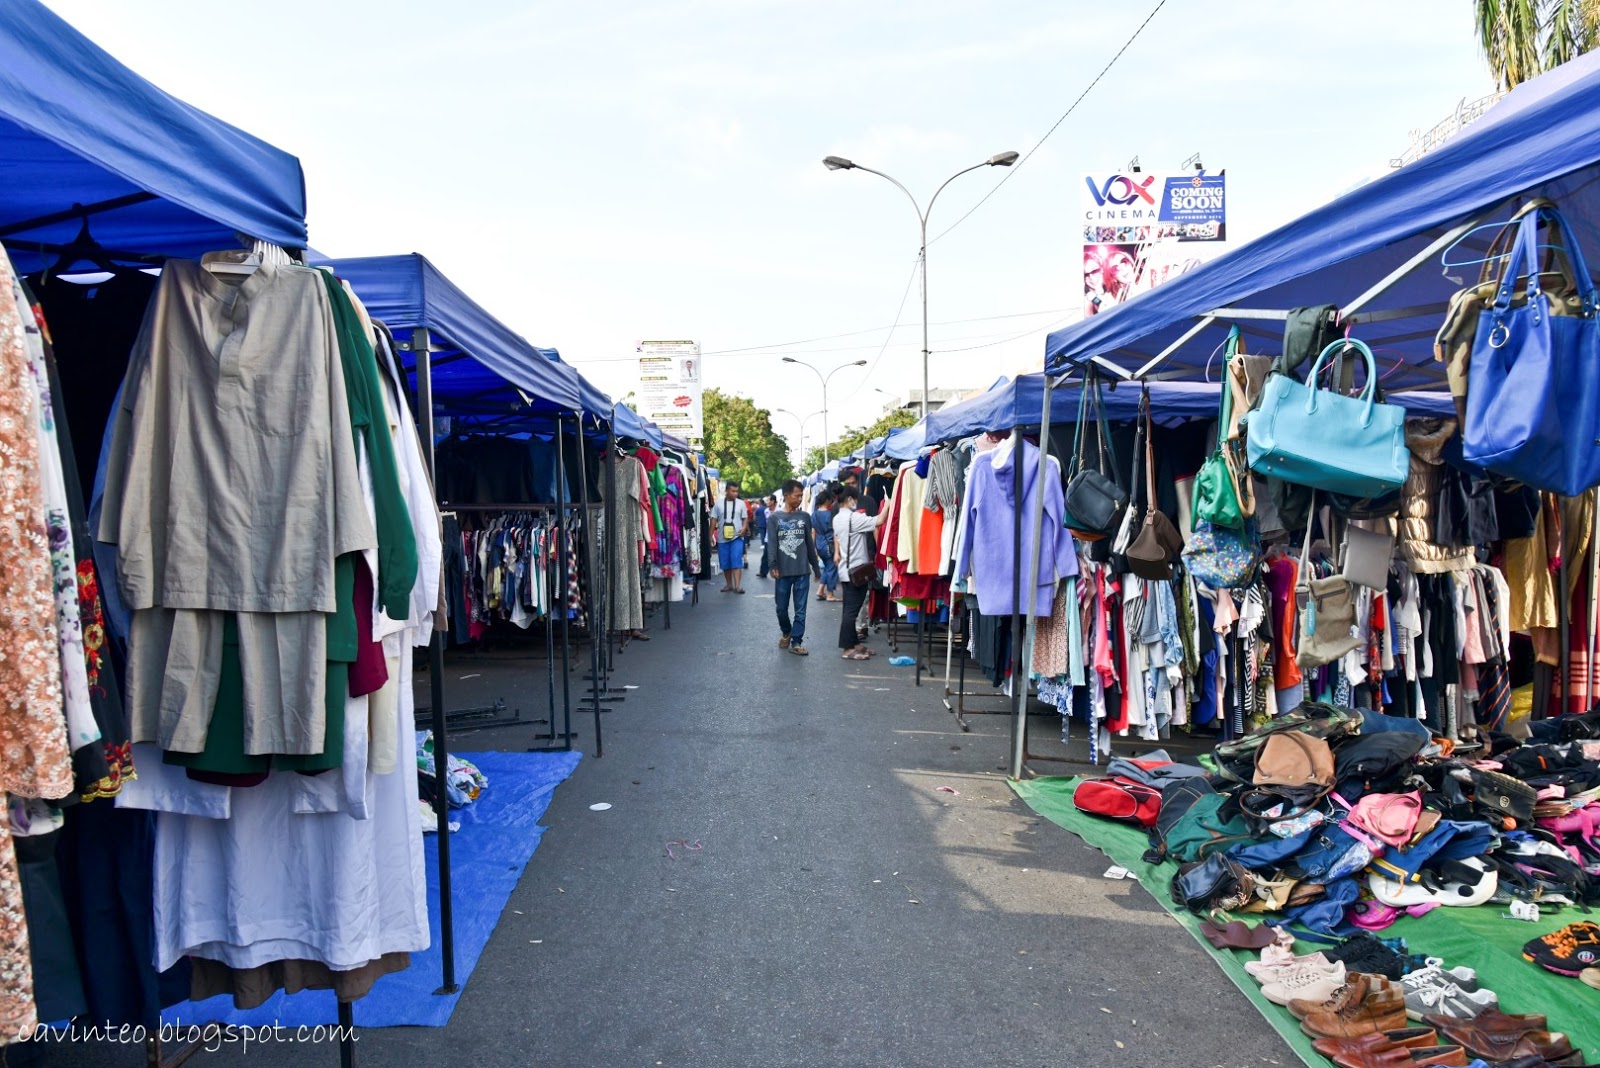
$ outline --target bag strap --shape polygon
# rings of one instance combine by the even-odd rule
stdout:
[[[1225,346],[1225,351],[1221,380],[1222,387],[1219,402],[1218,431],[1218,450],[1225,448],[1229,437],[1230,424],[1232,420],[1232,391],[1229,377],[1235,356],[1240,352],[1241,330],[1236,324],[1230,327]]]
[[[1155,506],[1154,498],[1155,476],[1153,453],[1153,427],[1151,418],[1149,389],[1147,383],[1142,383],[1141,406],[1145,431],[1145,468],[1147,504],[1152,511]]]
[[[1083,430],[1086,416],[1089,390],[1095,371],[1094,365],[1090,365],[1080,388],[1078,415],[1075,431],[1072,464],[1068,477],[1069,479],[1082,470],[1083,450]]]

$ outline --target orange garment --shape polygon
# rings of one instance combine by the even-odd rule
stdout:
[[[921,517],[922,521],[918,532],[916,573],[924,575],[938,575],[940,571],[943,541],[944,515],[942,510],[924,510]]]

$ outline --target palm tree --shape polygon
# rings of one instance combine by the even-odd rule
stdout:
[[[1589,50],[1600,43],[1600,0],[1474,0],[1476,26],[1481,47],[1502,90],[1508,90]]]

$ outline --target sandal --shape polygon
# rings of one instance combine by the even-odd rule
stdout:
[[[840,655],[842,659],[851,660],[865,660],[870,657],[855,651],[848,651]]]

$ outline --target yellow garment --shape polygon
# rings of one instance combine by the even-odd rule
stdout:
[[[1532,637],[1538,663],[1559,664],[1559,621],[1556,574],[1551,568],[1546,519],[1549,495],[1542,493],[1540,511],[1531,537],[1506,542],[1505,572],[1510,590],[1510,626],[1512,630],[1527,633]],[[1570,563],[1565,597],[1569,600],[1582,574],[1582,568],[1576,565],[1586,555],[1595,520],[1596,492],[1591,489],[1578,497],[1561,500],[1561,555]]]

